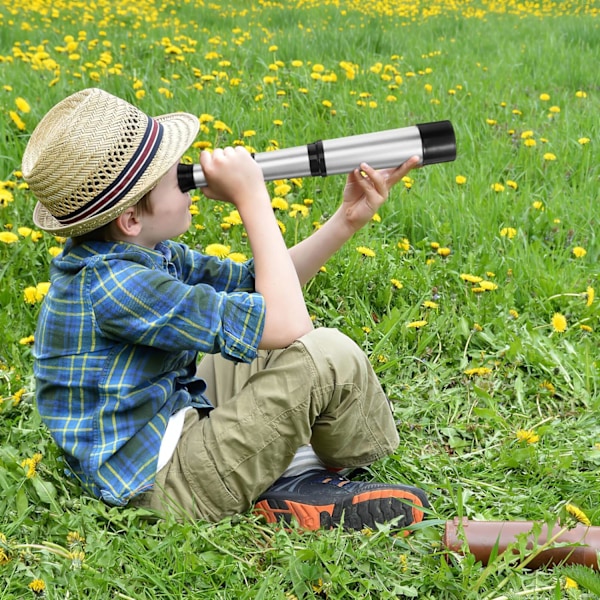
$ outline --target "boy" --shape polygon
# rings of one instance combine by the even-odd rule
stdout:
[[[244,264],[208,257],[170,240],[190,228],[190,197],[178,187],[177,164],[198,133],[198,118],[184,112],[152,118],[123,100],[98,89],[87,89],[68,97],[51,109],[33,132],[23,157],[22,173],[38,200],[33,220],[42,230],[71,237],[51,267],[51,286],[40,313],[35,345],[35,369],[38,410],[57,444],[64,450],[70,474],[78,478],[85,490],[112,505],[144,506],[178,516],[216,521],[254,506],[270,522],[295,520],[307,530],[338,525],[358,529],[394,519],[403,527],[421,520],[428,500],[422,490],[408,486],[349,481],[337,470],[365,465],[397,449],[398,437],[390,407],[366,356],[352,341],[333,329],[314,329],[300,289],[338,248],[369,220],[388,195],[389,189],[419,162],[417,156],[395,170],[377,172],[365,164],[348,176],[342,206],[322,229],[288,251],[279,230],[260,168],[244,148],[228,148],[202,153],[200,160],[208,185],[203,191],[208,198],[230,202],[237,208],[247,231],[253,259]],[[207,354],[196,373],[198,352]]]

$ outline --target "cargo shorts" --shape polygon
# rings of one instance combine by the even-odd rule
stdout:
[[[335,468],[364,466],[395,451],[399,440],[389,402],[366,355],[351,339],[335,329],[317,328],[284,349],[263,352],[250,364],[232,362],[218,355],[206,355],[199,364],[198,373],[207,383],[207,395],[216,407],[206,415],[192,409],[187,413],[182,433],[172,458],[157,474],[153,489],[134,498],[130,504],[174,515],[178,519],[196,519],[214,521],[248,510],[256,498],[273,484],[287,468],[299,447],[309,444],[325,465]]]

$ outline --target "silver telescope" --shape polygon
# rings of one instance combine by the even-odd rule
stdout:
[[[321,140],[307,145],[253,154],[252,156],[262,169],[265,181],[284,179],[311,177],[349,173],[365,162],[377,169],[397,167],[413,156],[419,156],[423,165],[453,161],[456,157],[456,140],[454,130],[450,121],[439,121],[400,128],[327,140]],[[183,192],[206,186],[207,183],[200,164],[180,164],[178,168],[178,184]]]

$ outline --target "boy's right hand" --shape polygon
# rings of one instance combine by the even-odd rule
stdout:
[[[200,163],[208,185],[202,188],[203,194],[209,198],[228,202],[233,204],[237,207],[246,200],[252,202],[256,195],[265,194],[266,190],[263,173],[260,167],[244,147],[235,147],[218,148],[211,152],[204,150],[200,156]]]

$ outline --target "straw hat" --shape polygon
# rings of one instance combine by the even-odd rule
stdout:
[[[22,159],[23,177],[38,200],[33,217],[34,222],[39,228],[52,233],[70,236],[81,235],[108,223],[143,197],[180,158],[193,141],[199,129],[199,121],[196,116],[186,113],[174,113],[152,118],[127,102],[100,89],[92,88],[80,91],[62,100],[45,115],[32,134]]]

